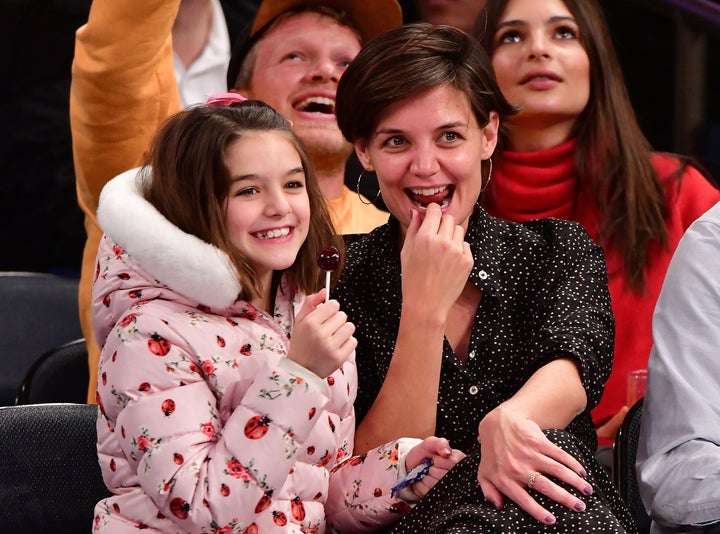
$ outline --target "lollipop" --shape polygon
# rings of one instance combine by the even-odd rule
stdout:
[[[339,267],[340,263],[340,251],[334,246],[330,245],[320,250],[317,256],[317,263],[320,268],[326,271],[326,294],[325,301],[327,302],[329,298],[331,274],[331,272]]]

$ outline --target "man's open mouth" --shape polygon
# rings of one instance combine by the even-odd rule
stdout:
[[[294,109],[304,112],[335,115],[335,100],[331,98],[319,96],[312,96],[294,104]]]

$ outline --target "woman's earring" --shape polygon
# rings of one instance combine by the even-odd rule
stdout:
[[[489,166],[489,170],[486,182],[485,183],[482,187],[480,193],[481,193],[486,189],[490,182],[492,178],[493,167],[493,163],[491,158],[488,158]]]
[[[366,172],[372,172],[368,169],[363,168],[363,169],[358,178],[356,186],[356,191],[359,198],[362,203],[368,205],[372,205],[379,197],[380,193],[379,189],[373,201],[369,203],[365,198],[360,192],[360,188],[361,180],[363,176]]]

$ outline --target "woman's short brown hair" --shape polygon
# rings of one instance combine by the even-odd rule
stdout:
[[[487,126],[492,110],[499,115],[501,130],[506,116],[515,113],[515,109],[505,99],[496,81],[489,58],[473,37],[459,29],[449,26],[414,23],[391,30],[370,41],[353,61],[340,79],[336,101],[336,112],[338,124],[345,138],[352,142],[359,139],[369,139],[385,109],[394,103],[443,85],[454,87],[467,96],[479,127]]]

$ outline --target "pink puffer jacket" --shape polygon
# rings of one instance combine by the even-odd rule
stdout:
[[[98,452],[104,480],[114,495],[96,505],[94,532],[127,532],[142,528],[157,532],[236,533],[291,532],[324,532],[329,525],[343,532],[366,531],[392,522],[409,506],[389,493],[398,476],[398,451],[408,447],[395,442],[352,459],[356,378],[354,356],[324,381],[285,357],[293,319],[304,297],[292,294],[284,282],[278,291],[274,317],[236,299],[240,287],[224,253],[172,226],[139,195],[134,170],[115,179],[104,190],[97,216],[106,234],[100,245],[93,294],[93,316],[97,338],[103,348],[98,373]],[[341,469],[332,469],[345,460]]]

